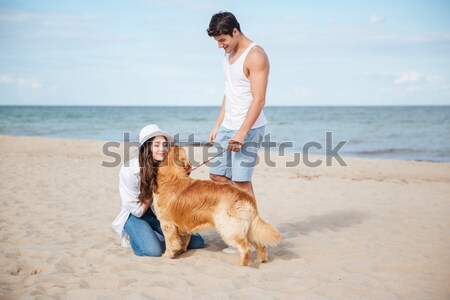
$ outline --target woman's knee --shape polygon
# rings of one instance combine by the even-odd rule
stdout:
[[[159,247],[155,245],[151,247],[140,247],[137,249],[135,249],[133,248],[134,253],[138,256],[161,257],[160,256],[162,255],[163,249],[161,245]]]
[[[136,255],[138,256],[142,256],[157,257],[161,256],[163,252],[163,248],[162,244],[157,237],[153,234],[154,235],[150,235],[145,239],[138,239],[134,240],[131,236],[130,241],[131,247]]]
[[[188,249],[195,249],[204,248],[205,246],[204,239],[199,235],[192,235],[188,246]]]

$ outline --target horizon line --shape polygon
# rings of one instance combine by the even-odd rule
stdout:
[[[129,108],[136,107],[175,107],[173,108],[182,107],[189,107],[212,108],[220,108],[222,105],[120,105],[98,104],[56,104],[58,105],[50,104],[0,104],[0,107],[131,107]],[[339,105],[333,105],[328,105],[266,105],[263,107],[445,107],[450,106],[450,104],[378,104],[356,105],[345,104]]]

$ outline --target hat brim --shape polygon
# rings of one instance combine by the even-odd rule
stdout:
[[[168,133],[164,131],[160,130],[161,131],[156,131],[151,133],[151,134],[145,136],[140,142],[141,146],[147,141],[152,138],[158,136],[164,136],[167,140],[168,142],[173,143],[174,141],[174,137]]]

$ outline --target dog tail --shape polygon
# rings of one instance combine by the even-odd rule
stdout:
[[[275,228],[261,219],[257,214],[253,219],[248,233],[248,237],[251,242],[256,244],[260,246],[276,246],[281,242],[281,237],[279,231]]]

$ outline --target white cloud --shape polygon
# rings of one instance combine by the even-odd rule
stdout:
[[[7,21],[12,22],[17,22],[26,21],[31,19],[35,17],[36,14],[32,13],[24,12],[19,12],[13,13],[6,11],[2,10],[1,12],[0,10],[0,21],[7,22]]]
[[[192,11],[204,12],[209,11],[216,11],[223,10],[223,3],[206,0],[173,0],[169,1],[165,0],[141,0],[141,2],[150,4],[151,5],[163,6],[172,8],[177,9],[186,9]]]
[[[83,14],[79,15],[67,14],[43,13],[40,12],[18,11],[0,10],[0,21],[7,22],[12,22],[16,23],[21,22],[36,22],[42,25],[49,26],[63,26],[84,25],[88,21],[99,19],[104,17],[95,15],[91,15]]]
[[[415,83],[422,79],[423,75],[420,73],[416,71],[409,71],[411,72],[407,72],[400,75],[394,82],[397,85],[407,84],[411,83]]]
[[[386,18],[383,16],[373,14],[370,18],[370,22],[373,24],[381,23],[381,22],[385,21]]]
[[[11,75],[7,74],[0,74],[0,84],[11,84],[16,86],[20,89],[40,89],[43,87],[41,82],[38,79],[26,77],[19,77],[17,78]]]
[[[70,40],[76,42],[91,41],[111,43],[121,43],[129,41],[130,37],[108,31],[99,30],[96,26],[95,20],[105,19],[108,17],[98,15],[88,14],[78,14],[56,13],[40,12],[21,10],[4,10],[0,9],[0,24],[5,25],[5,28],[9,28],[15,38],[38,39],[57,39]]]
[[[40,81],[36,79],[32,78],[18,78],[17,80],[17,84],[19,88],[26,89],[38,89],[42,88],[42,85]]]
[[[436,94],[439,95],[444,95],[448,94],[450,85],[445,77],[439,75],[427,74],[423,72],[415,71],[407,71],[409,72],[397,73],[384,72],[379,74],[385,76],[394,77],[393,85],[381,87],[380,91],[391,95],[404,97],[414,95],[412,94],[421,95],[425,95],[423,94],[432,95]]]
[[[260,41],[264,41],[264,45],[269,45],[275,47],[279,47],[279,45],[292,46],[301,46],[306,45],[309,47],[317,45],[326,46],[330,45],[334,47],[338,46],[361,45],[375,46],[386,45],[409,45],[413,46],[419,44],[447,43],[450,42],[450,33],[420,32],[412,32],[406,33],[394,31],[383,31],[367,30],[367,28],[335,28],[329,27],[325,28],[297,29],[293,28],[279,29],[273,29],[262,32],[252,32],[251,37]]]
[[[219,89],[218,89],[214,87],[207,87],[204,89],[204,93],[210,95],[215,95],[219,94]]]
[[[0,83],[9,84],[14,83],[14,78],[10,75],[0,75]]]
[[[307,87],[294,87],[292,90],[293,95],[297,96],[298,97],[307,98],[311,97],[313,93],[312,94],[312,89]]]
[[[433,85],[436,84],[440,84],[444,82],[446,80],[443,77],[434,75],[429,75],[427,76],[426,77],[426,81],[431,84]]]
[[[298,104],[301,102],[305,103],[305,101],[310,100],[314,98],[314,94],[312,88],[308,87],[301,86],[297,86],[288,89],[284,89],[281,91],[276,92],[278,96],[282,99],[288,99],[289,101],[293,101],[298,102],[294,104]],[[268,104],[270,101],[270,97],[268,97]],[[269,103],[273,105],[275,103]]]
[[[76,31],[68,29],[57,29],[55,30],[40,30],[26,35],[26,38],[33,40],[34,39],[55,39],[68,40],[80,42],[85,41],[91,42],[92,41],[100,43],[120,43],[127,42],[131,40],[131,38],[127,36],[115,34],[102,33],[94,31]]]

